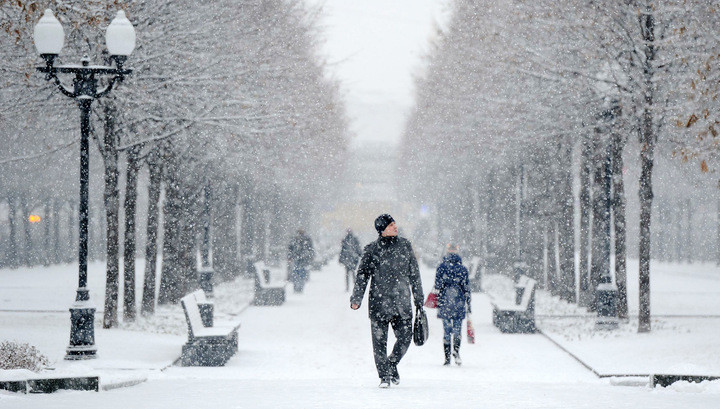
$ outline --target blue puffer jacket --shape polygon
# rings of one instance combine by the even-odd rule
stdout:
[[[469,282],[468,271],[466,267],[462,265],[462,261],[460,256],[453,253],[449,253],[443,257],[443,261],[437,268],[434,288],[438,291],[438,318],[453,319],[464,319],[466,314],[465,306],[470,304],[471,294],[469,290]]]

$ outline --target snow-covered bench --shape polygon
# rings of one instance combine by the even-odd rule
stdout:
[[[183,297],[181,301],[188,326],[188,342],[182,347],[181,366],[222,366],[237,352],[238,344],[238,337],[237,330],[240,325],[213,326],[212,309],[210,309],[209,320],[207,309],[204,318],[199,305],[213,305],[207,302],[203,290],[198,290]]]
[[[536,330],[534,312],[536,280],[522,274],[514,287],[515,291],[515,296],[513,302],[502,302],[496,301],[492,303],[493,307],[493,323],[501,332],[508,333],[534,333]]]
[[[274,306],[281,305],[285,302],[286,294],[286,287],[287,281],[278,277],[280,270],[271,268],[267,266],[262,262],[257,262],[255,265],[255,272],[254,279],[255,281],[253,305],[259,305],[263,306],[272,305]]]
[[[32,393],[51,393],[61,390],[72,390],[99,391],[99,376],[67,376],[51,374],[46,371],[38,373],[25,369],[10,369],[8,370],[0,370],[0,389],[11,392]]]

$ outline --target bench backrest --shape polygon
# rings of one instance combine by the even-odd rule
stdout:
[[[284,286],[284,282],[278,280],[277,274],[273,274],[273,270],[277,270],[277,268],[272,268],[268,266],[264,262],[260,261],[255,263],[255,285],[261,288],[273,288],[280,287]]]
[[[196,295],[195,296],[197,304],[213,304],[213,302],[207,300],[206,294],[204,290],[201,289],[191,293]]]
[[[522,297],[518,305],[526,310],[534,310],[534,294],[537,281],[527,276],[522,276],[518,284],[518,288],[522,285],[524,289],[523,292]]]
[[[198,305],[198,293],[203,293],[201,297],[205,298],[204,294],[202,290],[197,290],[185,296],[181,300],[181,304],[182,304],[188,326],[190,337],[194,339],[194,329],[197,330],[204,328]]]

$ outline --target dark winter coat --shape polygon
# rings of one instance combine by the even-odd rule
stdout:
[[[354,270],[356,267],[362,251],[360,245],[359,241],[352,233],[348,232],[344,239],[342,240],[341,249],[339,257],[339,262],[345,266],[349,270]]]
[[[443,257],[443,262],[437,267],[435,281],[435,288],[438,292],[438,318],[451,319],[464,319],[466,314],[465,306],[470,306],[471,294],[469,290],[469,282],[468,271],[466,267],[462,265],[462,261],[460,256],[454,253],[450,253]]]
[[[306,234],[297,234],[291,241],[288,247],[288,260],[295,266],[303,268],[308,267],[314,259],[315,253],[312,241]]]
[[[372,320],[387,320],[395,316],[399,316],[404,319],[411,319],[413,315],[411,299],[411,291],[416,308],[422,307],[423,301],[423,293],[418,264],[410,243],[407,239],[399,237],[380,237],[365,247],[357,271],[357,277],[353,293],[351,297],[351,304],[361,305],[368,282],[370,280],[369,303],[369,315]]]

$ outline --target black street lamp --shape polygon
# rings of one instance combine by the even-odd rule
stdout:
[[[211,193],[210,187],[207,183],[204,188],[204,197],[202,221],[203,223],[203,236],[201,250],[201,266],[198,279],[200,288],[205,292],[208,298],[213,298],[214,294],[213,287],[213,280],[214,270],[211,264],[211,205],[210,207]]]
[[[72,64],[55,66],[54,62],[64,43],[64,29],[49,8],[34,28],[34,41],[38,52],[45,61],[45,66],[36,67],[38,71],[45,73],[46,80],[54,82],[62,94],[75,99],[80,107],[81,116],[80,167],[79,238],[79,281],[75,303],[70,307],[71,321],[70,342],[65,356],[65,360],[91,359],[96,357],[97,350],[94,340],[94,306],[90,301],[87,285],[88,220],[89,148],[90,112],[91,105],[94,100],[108,94],[116,83],[121,81],[132,71],[123,68],[123,64],[135,47],[135,30],[123,11],[119,11],[108,27],[106,33],[106,46],[117,67],[90,65],[87,57],[83,57],[81,65]],[[72,88],[65,87],[57,75],[59,73],[75,75]],[[101,75],[109,77],[108,85],[98,90],[98,79]]]

